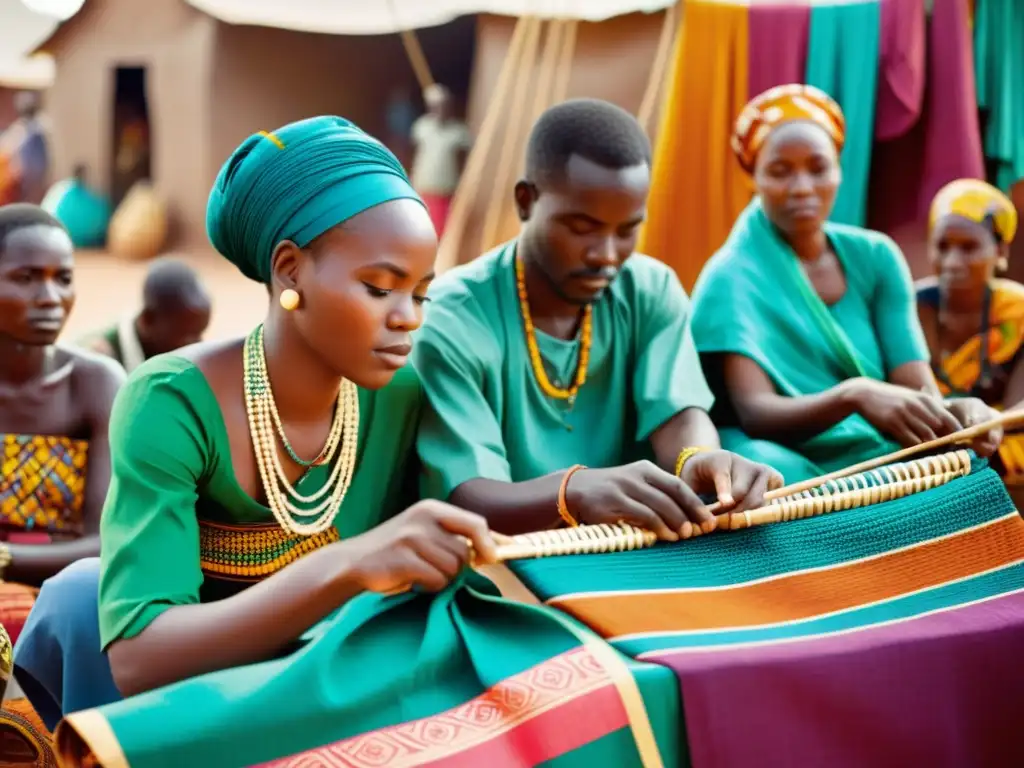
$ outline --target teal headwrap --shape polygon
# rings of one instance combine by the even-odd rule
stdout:
[[[207,233],[214,247],[251,279],[265,283],[270,282],[272,253],[281,241],[290,240],[303,248],[327,230],[374,206],[396,199],[413,199],[421,202],[398,159],[376,139],[341,117],[322,116],[293,123],[271,133],[262,132],[246,138],[221,168],[210,195],[207,208]]]

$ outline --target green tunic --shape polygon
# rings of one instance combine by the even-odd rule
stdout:
[[[895,242],[881,234],[841,224],[826,224],[825,232],[844,270],[848,287],[842,298],[830,307],[819,298],[792,251],[774,230],[756,197],[737,221],[724,247],[708,261],[694,290],[694,336],[701,355],[737,354],[750,358],[764,370],[782,396],[799,397],[823,392],[855,376],[885,380],[891,371],[908,362],[929,360],[927,346],[916,313],[916,303],[909,269]],[[797,482],[891,452],[899,447],[859,415],[853,415],[803,443],[786,445],[752,438],[737,428],[726,391],[716,388],[719,406],[714,414],[724,448],[778,469],[788,482]]]
[[[110,426],[112,475],[101,523],[100,627],[103,645],[140,634],[156,617],[172,606],[205,602],[225,596],[246,584],[204,578],[200,563],[200,520],[242,526],[275,522],[270,510],[247,495],[237,483],[232,466],[228,436],[220,407],[202,372],[190,361],[173,353],[152,358],[133,372],[115,401]],[[357,536],[403,508],[413,501],[415,457],[411,450],[420,409],[421,390],[415,371],[407,365],[386,388],[376,391],[359,390],[360,414],[359,453],[355,474],[334,525],[342,538]],[[299,492],[311,493],[326,481],[330,466],[312,468],[297,485]]]
[[[686,408],[709,409],[713,399],[702,373],[689,328],[689,300],[670,267],[638,253],[625,262],[620,275],[593,308],[593,338],[586,380],[571,410],[566,401],[549,398],[540,388],[529,361],[515,279],[513,241],[445,274],[432,285],[425,323],[416,336],[413,355],[430,407],[425,409],[417,444],[426,473],[425,495],[445,499],[462,483],[477,478],[514,482],[532,479],[579,463],[591,467],[609,467],[652,456],[649,438],[658,427]],[[538,344],[552,383],[569,385],[575,373],[580,341],[558,339],[537,331]]]

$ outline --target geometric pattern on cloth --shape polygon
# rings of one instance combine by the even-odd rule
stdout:
[[[79,533],[82,525],[81,516],[85,489],[88,442],[65,437],[5,434],[2,439],[3,455],[0,476],[0,528],[54,533],[58,532]]]
[[[52,737],[39,717],[26,699],[14,699],[3,703],[0,713],[0,768],[54,768],[58,765],[52,749]]]
[[[332,527],[321,533],[311,536],[289,534],[276,523],[266,524],[231,525],[199,520],[200,562],[204,577],[245,582],[257,582],[273,574],[308,553],[339,540],[340,536],[337,529]]]
[[[452,758],[512,730],[520,725],[582,697],[613,685],[613,679],[587,648],[577,648],[535,666],[505,680],[464,704],[436,715],[382,729],[267,763],[255,768],[409,768]]]

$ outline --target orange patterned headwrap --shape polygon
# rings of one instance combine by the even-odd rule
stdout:
[[[1012,242],[1018,225],[1018,216],[1014,205],[1011,200],[998,189],[982,181],[974,179],[960,179],[947,184],[937,194],[932,203],[928,226],[933,227],[940,218],[946,215],[956,215],[983,225],[990,219],[995,237],[1006,244]]]
[[[810,121],[822,127],[829,135],[835,144],[837,152],[841,152],[845,142],[845,118],[839,105],[828,95],[816,87],[802,84],[790,84],[775,87],[764,92],[753,99],[745,106],[736,121],[731,143],[741,165],[748,173],[752,173],[759,153],[772,130],[779,125],[795,121]]]

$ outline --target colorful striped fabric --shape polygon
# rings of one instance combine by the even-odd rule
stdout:
[[[528,590],[592,628],[628,656],[672,668],[681,683],[687,747],[694,766],[943,766],[1024,764],[1024,743],[1018,737],[1017,714],[1024,703],[1024,668],[1014,661],[1024,645],[1024,524],[995,472],[977,462],[971,474],[946,486],[897,501],[802,520],[713,536],[638,552],[520,561],[511,568]]]
[[[544,764],[553,768],[656,768],[679,764],[679,693],[674,674],[662,666],[632,661],[559,612],[502,599],[487,581],[473,574],[440,595],[362,596],[309,632],[299,650],[281,659],[203,676],[100,708],[69,715],[54,735],[61,768],[98,765],[104,768],[244,768],[361,768],[425,766],[511,768]]]

